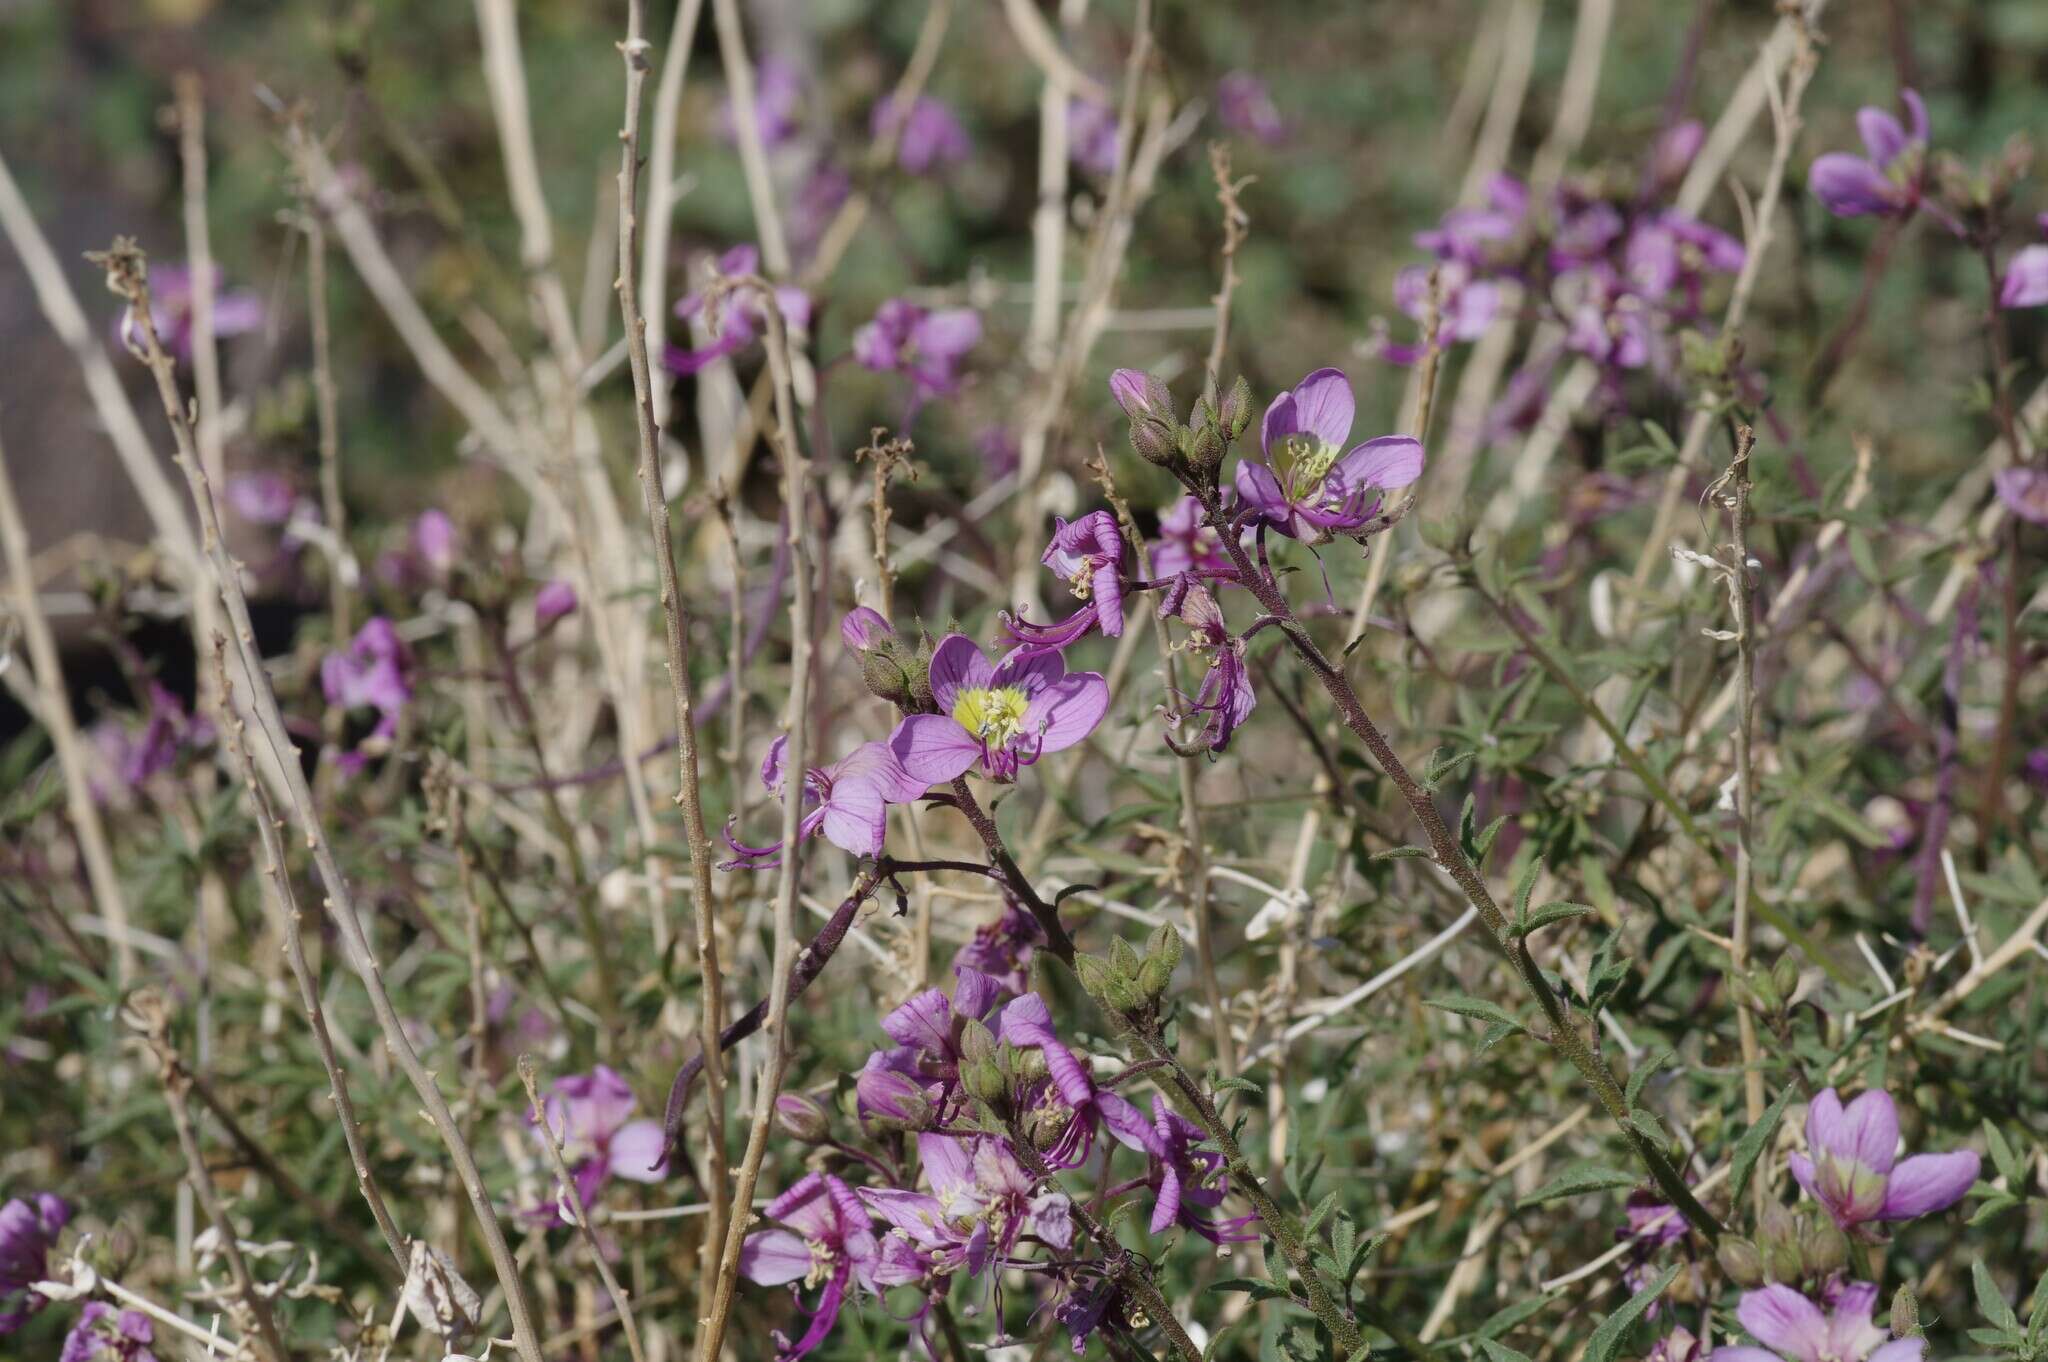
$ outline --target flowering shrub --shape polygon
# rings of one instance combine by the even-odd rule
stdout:
[[[67,1362],[932,1357],[1507,1362],[2041,1362],[2048,1358],[2042,965],[2048,916],[2044,201],[2016,126],[2038,116],[2039,37],[2011,3],[1995,19],[1706,5],[1680,34],[1644,7],[1500,5],[1477,25],[1385,12],[1107,6],[660,6],[606,15],[486,1],[407,18],[447,72],[385,50],[374,5],[333,31],[322,77],[222,36],[271,19],[173,5],[209,38],[134,44],[237,62],[175,81],[159,154],[181,198],[132,210],[182,227],[176,263],[128,239],[48,245],[39,182],[0,160],[0,221],[51,336],[89,409],[2,431],[0,733],[0,1349]],[[145,522],[52,543],[41,499],[110,441]],[[108,98],[59,138],[155,105]],[[602,209],[578,214],[595,152],[606,162]],[[104,57],[133,34],[92,28],[72,45]]]

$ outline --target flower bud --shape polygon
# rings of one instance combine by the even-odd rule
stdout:
[[[1005,1072],[1013,1074],[1029,1083],[1049,1076],[1049,1067],[1040,1048],[1017,1049],[1005,1043],[998,1057],[998,1066]]]
[[[1000,1114],[1007,1105],[1009,1096],[1008,1081],[993,1059],[985,1058],[961,1065],[960,1075],[962,1084],[970,1096],[988,1105]]]
[[[979,1020],[969,1017],[961,1020],[958,1046],[961,1056],[970,1062],[994,1058],[997,1052],[996,1040],[990,1029]]]
[[[841,626],[842,637],[850,651],[863,652],[895,639],[893,627],[880,613],[866,606],[858,606],[844,616]]]
[[[1782,1001],[1789,1003],[1796,993],[1799,985],[1800,971],[1797,959],[1788,952],[1774,964],[1772,971],[1772,983]]]
[[[577,609],[578,599],[574,586],[559,578],[543,584],[535,594],[533,605],[536,628],[543,628]]]
[[[1218,421],[1226,441],[1233,443],[1244,434],[1252,418],[1252,394],[1247,380],[1241,374],[1224,396],[1218,414]]]
[[[1889,1324],[1893,1338],[1922,1337],[1924,1332],[1919,1319],[1917,1299],[1910,1285],[1902,1284],[1896,1291],[1892,1300]]]
[[[1730,1280],[1742,1288],[1751,1289],[1761,1286],[1765,1280],[1764,1262],[1761,1253],[1753,1243],[1741,1237],[1730,1235],[1721,1240],[1716,1251],[1717,1262]]]
[[[863,683],[871,694],[903,709],[914,707],[914,683],[905,662],[915,663],[914,658],[906,658],[901,649],[891,641],[881,646],[860,653],[860,664]]]
[[[1138,968],[1141,962],[1134,948],[1125,940],[1119,937],[1111,940],[1109,954],[1109,963],[1116,973],[1125,980],[1135,979]]]
[[[1173,464],[1178,455],[1176,432],[1174,428],[1159,420],[1145,418],[1132,421],[1130,428],[1130,442],[1135,452],[1146,461],[1157,466],[1167,467]]]
[[[1172,968],[1162,956],[1148,955],[1141,963],[1137,972],[1135,986],[1142,999],[1148,1003],[1155,1002],[1163,996],[1171,981]]]
[[[1148,418],[1171,425],[1175,423],[1170,391],[1162,380],[1148,373],[1130,369],[1117,369],[1110,375],[1109,384],[1112,395],[1135,425]]]
[[[1192,428],[1187,450],[1188,459],[1199,469],[1213,469],[1221,463],[1224,452],[1224,442],[1213,420]]]
[[[1809,1228],[1801,1239],[1801,1255],[1807,1273],[1815,1276],[1826,1277],[1841,1270],[1847,1263],[1850,1243],[1842,1230],[1829,1221],[1823,1220]]]
[[[924,633],[907,669],[911,699],[920,711],[931,711],[935,704],[929,682],[929,669],[934,646],[929,635]]]
[[[785,1092],[776,1097],[775,1116],[778,1124],[787,1135],[804,1144],[817,1144],[822,1142],[829,1132],[829,1117],[824,1107],[814,1099],[799,1093]]]

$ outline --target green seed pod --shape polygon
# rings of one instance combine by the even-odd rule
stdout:
[[[1781,1000],[1789,1002],[1797,991],[1800,975],[1799,965],[1795,957],[1788,952],[1776,962],[1772,970],[1772,982]]]
[[[1920,1322],[1916,1295],[1910,1285],[1902,1284],[1895,1293],[1892,1302],[1889,1323],[1894,1338],[1921,1337],[1925,1334]]]
[[[1722,1239],[1716,1251],[1716,1259],[1726,1276],[1737,1285],[1750,1290],[1760,1286],[1765,1282],[1765,1269],[1762,1255],[1755,1244],[1741,1237],[1730,1235]]]

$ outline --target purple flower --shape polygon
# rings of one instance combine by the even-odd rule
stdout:
[[[419,515],[412,528],[412,549],[435,575],[445,575],[454,565],[457,533],[450,518],[442,510],[430,508]]]
[[[1240,500],[1280,533],[1313,545],[1327,542],[1333,535],[1361,530],[1379,509],[1381,491],[1407,487],[1420,476],[1425,458],[1420,442],[1407,436],[1386,436],[1366,441],[1339,455],[1356,415],[1350,384],[1341,370],[1326,367],[1309,374],[1294,389],[1275,398],[1265,413],[1261,434],[1263,461],[1245,457],[1237,464],[1235,486]]]
[[[2028,467],[2010,467],[1995,473],[1993,480],[1996,494],[2012,513],[2036,525],[2048,525],[2048,472]]]
[[[413,696],[411,652],[387,617],[376,616],[366,621],[346,650],[325,655],[319,672],[326,703],[347,710],[374,709],[380,718],[354,754],[356,766],[375,748],[387,745],[396,735],[399,717]]]
[[[2033,308],[2048,305],[2048,245],[2036,244],[2019,249],[2010,260],[2000,288],[1999,306],[2006,309]]]
[[[214,736],[210,721],[189,715],[178,696],[154,680],[148,683],[146,716],[140,729],[112,716],[94,723],[88,734],[104,760],[105,766],[119,781],[119,791],[93,781],[93,798],[104,804],[122,791],[132,791],[174,764],[181,749],[201,747]]]
[[[54,1194],[41,1193],[29,1198],[13,1198],[0,1207],[0,1336],[13,1332],[48,1302],[32,1289],[33,1284],[47,1277],[47,1255],[72,1214],[67,1204]]]
[[[1474,267],[1486,267],[1521,231],[1529,210],[1527,186],[1510,176],[1497,174],[1488,181],[1488,204],[1482,208],[1458,208],[1446,213],[1436,229],[1418,234],[1414,239],[1417,246],[1447,260],[1456,260]]]
[[[1645,298],[1660,299],[1678,289],[1682,296],[1680,314],[1696,317],[1707,273],[1732,274],[1741,270],[1746,253],[1742,244],[1724,232],[1680,214],[1666,212],[1638,222],[1631,231],[1624,249],[1624,266],[1629,286]]]
[[[759,296],[749,290],[726,295],[720,305],[711,340],[699,349],[688,349],[670,344],[663,358],[664,367],[677,376],[691,376],[711,363],[748,347],[768,326]],[[777,306],[788,328],[799,331],[809,328],[812,309],[811,299],[803,290],[787,285],[774,287]],[[743,244],[729,249],[716,261],[715,274],[719,277],[759,274],[759,251],[754,245]],[[699,289],[685,296],[673,309],[677,317],[689,321],[704,311],[709,289]]]
[[[980,315],[970,308],[948,309],[932,312],[901,298],[884,301],[873,319],[855,332],[851,342],[854,359],[865,368],[878,372],[905,374],[921,398],[949,393],[957,386],[960,362],[982,337]]]
[[[1069,1168],[1086,1161],[1092,1149],[1096,1124],[1099,1119],[1120,1143],[1149,1154],[1155,1145],[1151,1125],[1142,1112],[1114,1092],[1096,1090],[1086,1064],[1058,1038],[1047,1003],[1035,994],[1026,993],[1004,1006],[996,1034],[1015,1049],[1036,1049],[1045,1063],[1047,1075],[1019,1094],[1020,1121],[1051,1168]]]
[[[1839,1291],[1831,1315],[1794,1289],[1777,1283],[1744,1294],[1736,1311],[1742,1326],[1764,1346],[1733,1346],[1716,1348],[1707,1362],[1925,1362],[1925,1338],[1888,1339],[1886,1332],[1871,1323],[1878,1289],[1870,1283],[1850,1283]]]
[[[1191,572],[1208,576],[1234,575],[1234,567],[1221,548],[1221,537],[1213,527],[1206,524],[1200,502],[1191,494],[1177,499],[1159,518],[1159,539],[1152,549],[1150,561],[1153,571],[1163,578]]]
[[[1639,369],[1650,361],[1655,333],[1653,313],[1641,297],[1629,291],[1611,267],[1602,264],[1572,272],[1559,281],[1560,308],[1569,323],[1565,346],[1609,370]]]
[[[1440,293],[1438,344],[1474,341],[1484,334],[1497,312],[1499,297],[1498,285],[1488,280],[1474,278],[1471,268],[1459,260],[1448,260],[1435,265]],[[1405,314],[1426,326],[1430,304],[1429,278],[1432,266],[1408,266],[1397,275],[1393,291],[1396,303]],[[1382,345],[1381,355],[1396,364],[1412,364],[1423,356],[1422,346]]]
[[[1604,199],[1584,199],[1560,190],[1555,203],[1557,226],[1550,245],[1549,260],[1552,270],[1561,273],[1603,261],[1611,245],[1623,235],[1624,223],[1620,211]]]
[[[1658,194],[1677,185],[1684,177],[1705,139],[1705,127],[1699,120],[1685,120],[1671,127],[1660,135],[1653,144],[1648,163],[1649,192]]]
[[[780,1226],[753,1233],[744,1241],[738,1268],[751,1282],[766,1286],[793,1284],[793,1291],[823,1283],[823,1289],[804,1335],[793,1343],[776,1331],[777,1362],[792,1362],[818,1347],[831,1334],[850,1284],[874,1291],[880,1252],[865,1208],[852,1189],[834,1175],[812,1172],[768,1204],[765,1217]]]
[[[977,929],[973,937],[956,951],[951,964],[957,973],[964,968],[973,969],[992,979],[1001,989],[1014,995],[1025,993],[1027,985],[1025,972],[1031,957],[1044,939],[1043,931],[1036,918],[1015,899],[1006,895],[1002,912],[996,920]]]
[[[835,763],[812,768],[803,776],[803,812],[796,835],[799,843],[822,831],[828,841],[857,856],[879,856],[886,837],[886,805],[912,802],[923,795],[930,782],[909,775],[887,743],[869,741]],[[783,847],[779,841],[763,847],[746,846],[734,840],[730,821],[723,837],[736,854],[733,860],[721,863],[720,869],[766,869],[778,864]],[[772,743],[760,769],[762,783],[779,800],[783,798],[787,736],[782,734]]]
[[[1063,1252],[1072,1244],[1073,1228],[1068,1197],[1055,1191],[1040,1192],[1005,1140],[987,1135],[963,1138],[926,1132],[918,1135],[919,1158],[931,1193],[899,1189],[859,1188],[860,1199],[892,1226],[890,1237],[904,1240],[912,1252],[885,1253],[885,1266],[876,1274],[880,1285],[895,1285],[965,1269],[969,1276],[979,1276],[993,1263],[1010,1255],[1020,1237],[1028,1234]]]
[[[1219,120],[1228,130],[1249,136],[1269,146],[1278,145],[1286,139],[1286,127],[1263,81],[1248,71],[1232,70],[1219,79],[1216,94],[1216,107]]]
[[[1040,561],[1066,580],[1073,595],[1086,604],[1059,624],[1036,625],[1004,613],[1003,625],[1007,639],[1034,651],[1069,646],[1095,627],[1110,638],[1120,636],[1125,623],[1122,571],[1125,542],[1113,513],[1099,509],[1070,522],[1055,516],[1056,529]]]
[[[800,261],[811,256],[825,232],[851,194],[851,180],[843,168],[820,157],[797,182],[788,211],[788,225],[793,248]]]
[[[956,966],[956,985],[951,999],[938,988],[923,990],[884,1016],[880,1024],[897,1046],[872,1054],[855,1080],[859,1113],[865,1118],[882,1117],[911,1129],[947,1120],[947,1106],[956,1089],[961,1052],[960,1035],[967,1019],[981,1021],[993,1007],[1002,989],[999,981],[970,966]]]
[[[923,175],[946,169],[965,160],[972,151],[970,137],[949,106],[932,96],[918,96],[904,116],[897,113],[895,96],[890,95],[877,103],[871,116],[871,135],[878,140],[893,134],[898,135],[897,162],[907,174]]]
[[[1653,1249],[1683,1239],[1689,1231],[1689,1225],[1674,1206],[1660,1199],[1658,1193],[1637,1189],[1627,1199],[1625,1205],[1627,1227],[1618,1233],[1618,1238],[1636,1241],[1646,1249]]]
[[[1894,1099],[1880,1089],[1869,1090],[1844,1107],[1833,1087],[1819,1093],[1808,1107],[1805,1132],[1810,1155],[1792,1154],[1787,1161],[1798,1183],[1825,1207],[1840,1228],[1851,1231],[1868,1222],[1909,1220],[1956,1205],[1976,1180],[1981,1160],[1974,1151],[1916,1155],[1895,1163],[1900,1136]]]
[[[225,490],[227,504],[243,520],[254,525],[277,526],[288,522],[294,510],[296,497],[290,480],[272,470],[233,474],[227,478]]]
[[[938,713],[905,716],[888,742],[909,775],[926,785],[951,781],[979,762],[989,780],[1013,781],[1022,767],[1086,739],[1105,716],[1109,698],[1105,678],[1094,672],[1068,674],[1057,650],[1026,654],[1020,649],[992,666],[972,639],[952,633],[938,643],[930,663],[929,682]]]
[[[887,619],[870,607],[858,606],[846,614],[841,625],[842,637],[848,648],[855,652],[864,652],[886,640],[895,639],[895,632]]]
[[[154,265],[149,272],[151,317],[164,349],[179,361],[191,360],[194,322],[192,309],[194,294],[192,271],[184,265]],[[213,328],[218,340],[254,331],[263,325],[267,314],[259,295],[247,290],[218,291],[219,269],[214,266]],[[131,313],[124,310],[117,329],[117,340],[126,348],[131,338],[139,345],[140,335],[134,332]]]
[[[1203,1213],[1219,1206],[1228,1192],[1222,1154],[1194,1148],[1206,1139],[1203,1130],[1173,1111],[1162,1096],[1154,1094],[1147,1150],[1153,1161],[1147,1182],[1154,1192],[1154,1206],[1147,1229],[1156,1236],[1178,1223],[1215,1243],[1246,1242],[1259,1236],[1240,1232],[1257,1217],[1252,1215],[1218,1222]]]
[[[1191,631],[1190,652],[1208,654],[1211,662],[1192,702],[1176,695],[1183,708],[1168,711],[1168,725],[1177,725],[1192,714],[1208,715],[1199,740],[1211,753],[1225,751],[1235,730],[1247,720],[1258,702],[1244,662],[1244,641],[1229,634],[1222,611],[1211,592],[1190,577],[1183,577],[1168,594],[1161,613],[1176,613]]]
[[[533,605],[536,627],[544,628],[578,608],[578,597],[574,587],[566,580],[554,579],[543,584],[535,594]]]
[[[1105,177],[1115,174],[1120,144],[1117,113],[1108,103],[1077,97],[1070,99],[1067,109],[1069,152],[1072,161],[1086,171]]]
[[[650,1119],[632,1120],[637,1098],[623,1077],[600,1063],[590,1073],[557,1079],[544,1106],[548,1128],[562,1145],[565,1161],[570,1165],[579,1195],[586,1207],[592,1206],[606,1179],[614,1175],[634,1182],[654,1184],[667,1176],[666,1162],[662,1161],[663,1137],[660,1123]]]
[[[156,1362],[149,1346],[153,1341],[153,1325],[149,1317],[136,1310],[124,1309],[116,1313],[108,1303],[94,1300],[85,1304],[76,1323],[64,1341],[59,1362]]]
[[[793,141],[797,134],[803,90],[801,74],[794,64],[777,55],[767,55],[756,69],[753,106],[756,125],[763,147],[772,150]],[[719,136],[728,144],[736,145],[739,139],[737,116],[732,99],[729,95],[718,109]]]
[[[1912,123],[1910,133],[1891,113],[1871,106],[1858,111],[1857,123],[1868,157],[1842,152],[1827,153],[1814,160],[1809,175],[1809,188],[1829,212],[1839,217],[1904,215],[1911,213],[1920,202],[1929,127],[1925,106],[1915,91],[1903,90],[1900,97],[1907,107]]]

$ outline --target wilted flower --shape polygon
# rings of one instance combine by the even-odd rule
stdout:
[[[377,723],[358,749],[342,758],[347,769],[358,769],[366,758],[395,737],[400,716],[413,695],[411,653],[388,618],[378,615],[366,621],[346,650],[325,655],[319,672],[326,703],[346,710],[373,709],[378,715]]]
[[[575,611],[578,605],[578,597],[573,585],[562,579],[553,579],[543,584],[536,593],[533,604],[536,626],[543,628],[564,616]]]
[[[1033,953],[1044,940],[1044,932],[1037,919],[1014,898],[1006,894],[1003,911],[996,920],[977,929],[973,937],[956,951],[952,963],[956,973],[964,967],[976,970],[992,979],[1007,992],[1020,995],[1026,988],[1026,968]]]
[[[892,134],[898,135],[897,160],[901,169],[915,176],[944,170],[965,160],[971,153],[971,140],[950,106],[931,96],[918,96],[904,116],[897,112],[895,95],[889,95],[875,105],[871,118],[871,134],[878,140]]]
[[[711,363],[748,347],[768,326],[762,302],[754,291],[746,290],[725,295],[720,304],[711,342],[695,350],[669,345],[663,359],[664,367],[678,376],[692,375]],[[774,287],[775,302],[788,328],[801,332],[809,327],[812,309],[810,295],[791,285]],[[716,262],[716,275],[726,278],[759,274],[759,251],[754,245],[744,244],[728,249]],[[675,307],[675,315],[686,321],[704,311],[709,290],[700,289],[685,296]]]
[[[54,1194],[42,1193],[26,1198],[13,1198],[0,1207],[0,1336],[13,1332],[48,1302],[32,1289],[34,1284],[47,1277],[47,1255],[72,1214],[68,1205]]]
[[[1092,173],[1103,176],[1113,175],[1117,165],[1120,139],[1116,111],[1105,102],[1081,97],[1070,98],[1067,109],[1067,122],[1069,154],[1075,164]]]
[[[148,1316],[137,1310],[123,1309],[117,1313],[108,1303],[95,1300],[86,1303],[63,1345],[59,1362],[157,1362],[149,1347],[153,1341],[153,1324]]]
[[[1086,1064],[1058,1038],[1047,1003],[1036,994],[1026,993],[1004,1006],[997,1031],[1001,1039],[1019,1050],[1035,1050],[1044,1061],[1046,1075],[1020,1098],[1020,1121],[1051,1168],[1074,1167],[1086,1160],[1092,1148],[1096,1119],[1105,1119],[1116,1139],[1135,1149],[1149,1151],[1152,1137],[1144,1114],[1114,1092],[1097,1091]]]
[[[152,321],[164,350],[179,361],[189,361],[192,355],[194,283],[191,269],[183,265],[160,264],[151,266],[148,275]],[[218,290],[219,269],[213,268],[213,330],[219,340],[250,332],[262,327],[267,315],[260,296],[250,290]],[[139,345],[141,336],[134,330],[132,312],[123,310],[116,337],[126,349],[131,339]]]
[[[1869,1222],[1909,1220],[1957,1204],[1976,1180],[1981,1161],[1974,1151],[1916,1155],[1896,1163],[1899,1135],[1896,1106],[1889,1094],[1877,1088],[1866,1092],[1844,1107],[1833,1087],[1819,1093],[1808,1107],[1805,1130],[1810,1155],[1793,1154],[1787,1159],[1796,1181],[1825,1208],[1843,1231],[1853,1230]]]
[[[1121,636],[1125,619],[1122,573],[1125,542],[1113,513],[1099,509],[1070,522],[1055,516],[1055,531],[1040,561],[1065,579],[1074,597],[1086,603],[1065,621],[1040,626],[1006,613],[1002,619],[1007,638],[1032,650],[1067,647],[1094,628],[1111,637]]]
[[[777,1331],[777,1362],[792,1362],[821,1345],[833,1329],[850,1285],[874,1292],[879,1253],[866,1209],[853,1191],[838,1177],[813,1171],[768,1204],[764,1217],[778,1226],[753,1233],[744,1241],[739,1260],[740,1271],[758,1286],[793,1284],[795,1289],[824,1285],[806,1332],[793,1343]]]
[[[811,768],[803,777],[803,814],[795,837],[799,843],[821,832],[835,845],[857,856],[878,856],[885,842],[887,804],[912,802],[924,794],[929,782],[910,776],[887,744],[869,741],[835,763]],[[783,849],[780,841],[761,847],[746,846],[735,841],[729,821],[723,838],[737,855],[719,868],[768,868],[778,863]],[[771,745],[760,770],[761,782],[779,800],[783,799],[787,735],[778,736]]]
[[[2018,250],[2010,260],[2000,288],[1999,306],[2006,309],[2034,308],[2048,305],[2048,245],[2034,244]]]
[[[1091,672],[1069,674],[1057,649],[1025,655],[1019,650],[992,666],[973,640],[953,633],[939,642],[930,664],[930,690],[939,713],[906,715],[888,742],[911,776],[927,785],[956,779],[979,761],[988,779],[1012,781],[1022,767],[1084,740],[1100,722],[1108,708],[1108,686],[1101,675]]]
[[[1235,484],[1239,498],[1279,533],[1316,545],[1336,535],[1365,528],[1380,507],[1380,492],[1408,486],[1420,476],[1425,458],[1420,442],[1408,436],[1386,436],[1367,441],[1339,454],[1355,417],[1355,401],[1343,371],[1326,367],[1309,374],[1294,389],[1278,396],[1266,410],[1261,432],[1263,461],[1245,457],[1237,465]]]
[[[668,1175],[662,1156],[663,1138],[660,1122],[649,1119],[632,1119],[637,1100],[630,1086],[612,1069],[600,1063],[590,1073],[557,1079],[544,1106],[547,1126],[562,1146],[565,1160],[571,1167],[579,1197],[587,1208],[593,1205],[605,1181],[613,1175],[639,1183],[656,1183]]]
[[[1927,1344],[1923,1337],[1892,1339],[1871,1321],[1878,1289],[1869,1283],[1850,1283],[1840,1290],[1830,1314],[1793,1288],[1775,1283],[1744,1294],[1736,1311],[1742,1326],[1764,1346],[1732,1346],[1716,1348],[1708,1362],[1924,1362]]]
[[[1867,106],[1857,113],[1858,128],[1868,154],[1863,158],[1847,152],[1826,153],[1814,161],[1809,174],[1810,189],[1830,213],[1840,217],[1872,215],[1891,216],[1909,214],[1920,204],[1929,126],[1925,105],[1915,91],[1903,90],[1900,96],[1912,119],[1910,133],[1889,111]]]
[[[801,74],[795,65],[779,55],[770,54],[762,58],[755,72],[753,106],[756,125],[763,147],[772,150],[794,140],[799,129],[799,115],[803,91]],[[732,98],[728,98],[720,103],[718,114],[719,136],[729,144],[737,144],[739,138],[737,117]]]
[[[1993,483],[1998,497],[2014,515],[2037,525],[2048,525],[2048,472],[2031,467],[2009,467],[1994,474]]]
[[[1209,665],[1192,702],[1176,695],[1175,699],[1183,708],[1168,713],[1169,724],[1176,724],[1194,714],[1208,715],[1199,740],[1211,753],[1224,751],[1236,729],[1247,720],[1258,702],[1244,660],[1244,642],[1229,633],[1221,610],[1212,593],[1198,582],[1184,577],[1161,606],[1164,614],[1168,602],[1191,632],[1190,650],[1209,655]]]
[[[1277,145],[1286,139],[1285,125],[1263,81],[1248,71],[1232,70],[1219,79],[1216,94],[1217,116],[1226,128],[1269,145]]]
[[[901,373],[910,378],[920,397],[947,394],[957,386],[959,364],[980,339],[983,327],[978,313],[969,308],[945,309],[933,312],[900,297],[883,303],[872,320],[853,333],[852,350],[856,362],[873,371]]]

